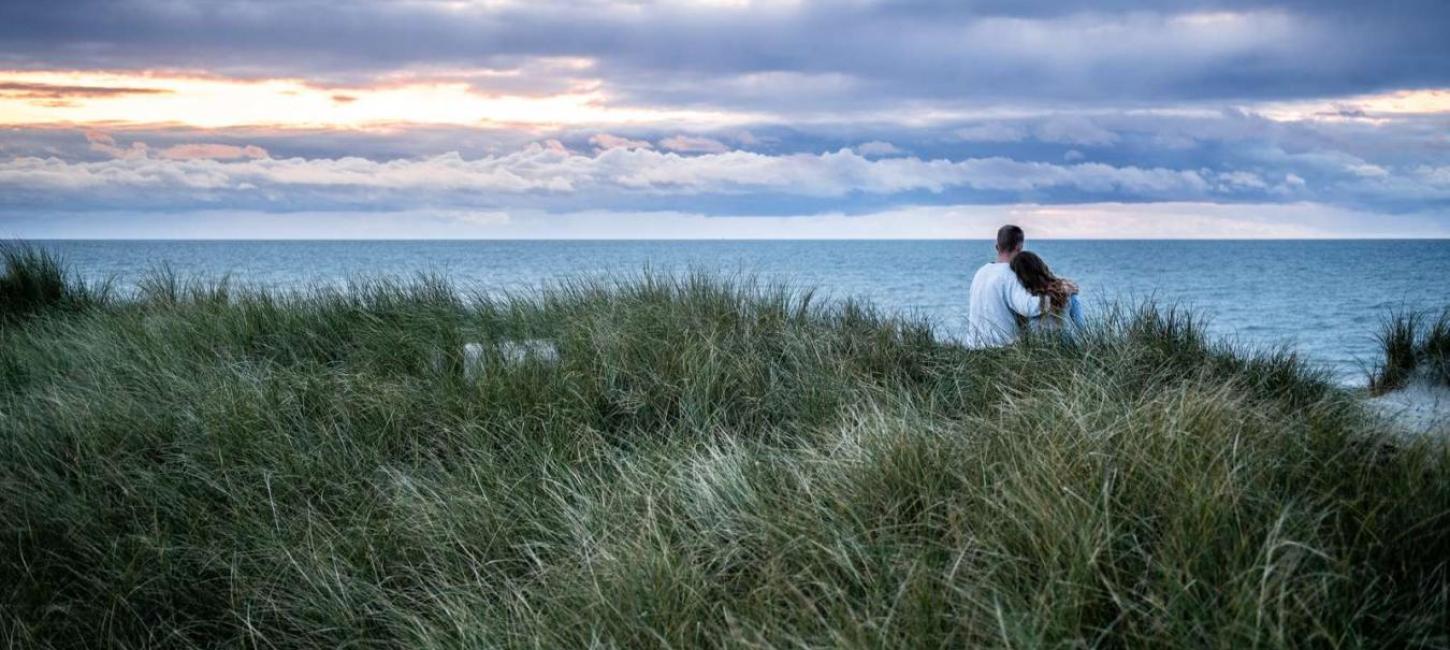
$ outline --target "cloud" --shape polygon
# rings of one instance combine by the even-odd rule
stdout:
[[[166,147],[154,152],[160,158],[175,160],[196,160],[203,159],[228,160],[248,158],[252,159],[267,158],[270,154],[264,149],[254,145],[235,145],[211,143],[183,143]],[[154,151],[147,143],[140,141],[133,141],[128,148],[120,146],[112,135],[100,131],[90,130],[83,133],[91,150],[116,159],[133,160],[148,158]]]
[[[952,133],[957,139],[972,142],[1015,142],[1027,138],[1027,132],[1018,126],[996,122],[976,124],[957,129]]]
[[[1364,177],[1382,177],[1386,176],[1390,173],[1381,166],[1368,163],[1359,163],[1346,166],[1349,171],[1356,175]]]
[[[383,75],[360,84],[342,86],[309,79],[209,74],[176,71],[0,70],[0,82],[30,83],[36,80],[84,81],[94,83],[128,83],[165,91],[140,98],[76,95],[41,102],[0,92],[0,126],[93,124],[119,128],[140,125],[180,125],[211,128],[270,126],[292,128],[374,128],[398,125],[536,125],[540,126],[663,123],[721,126],[740,123],[758,117],[747,111],[674,110],[654,107],[626,106],[610,100],[599,87],[598,80],[567,85],[558,93],[507,91],[503,88],[514,84],[511,75],[439,71],[434,76],[417,74]]]
[[[178,0],[56,0],[44,3],[0,3],[0,95],[14,96],[0,110],[14,128],[0,134],[5,157],[0,206],[135,204],[170,209],[197,205],[286,210],[391,207],[413,201],[477,212],[516,207],[571,211],[588,206],[733,214],[874,211],[905,203],[1156,201],[1284,202],[1306,200],[1371,212],[1450,214],[1450,185],[1443,180],[1450,113],[1450,68],[1422,63],[1450,58],[1450,42],[1440,34],[1450,12],[1445,2],[1405,0],[1392,13],[1351,1],[1192,0],[1188,2],[1001,0],[970,2],[607,3],[593,1],[349,2],[345,21],[330,4]],[[80,141],[72,125],[108,130]]]
[[[638,190],[693,193],[741,191],[772,191],[821,196],[843,196],[855,192],[885,194],[919,191],[938,192],[955,187],[994,191],[1021,192],[1064,187],[1090,192],[1128,191],[1137,193],[1200,192],[1209,187],[1197,172],[1090,164],[1067,166],[994,157],[954,161],[942,159],[928,160],[913,157],[871,160],[848,149],[816,155],[771,156],[741,151],[683,158],[654,157],[629,160],[611,180],[618,185]]]
[[[1226,190],[1245,189],[1267,189],[1268,185],[1260,176],[1251,172],[1241,171],[1234,171],[1221,174],[1217,176],[1221,188]]]
[[[610,148],[591,156],[571,152],[552,140],[507,154],[468,159],[453,153],[418,159],[371,160],[348,157],[332,159],[276,158],[243,154],[222,159],[199,155],[115,158],[110,160],[70,162],[54,158],[21,157],[0,163],[0,183],[12,205],[29,201],[116,205],[117,201],[160,208],[261,201],[281,209],[318,208],[409,202],[466,207],[506,197],[573,197],[573,201],[615,200],[639,203],[670,196],[798,196],[825,200],[857,195],[895,196],[918,192],[975,191],[1016,195],[1059,192],[1102,196],[1165,197],[1204,196],[1226,181],[1194,171],[1087,163],[1071,165],[1019,161],[1000,157],[954,160],[907,157],[872,159],[848,149],[818,154],[769,155],[740,151],[685,156],[638,148]]]
[[[672,151],[694,153],[721,153],[731,150],[728,146],[716,140],[710,138],[681,135],[676,135],[659,141],[660,147]]]
[[[749,147],[760,144],[764,141],[748,130],[740,130],[733,134],[734,139],[742,145]]]
[[[904,153],[904,151],[889,142],[881,141],[870,141],[854,146],[853,150],[865,156],[876,157],[890,156]]]
[[[169,90],[153,88],[79,85],[65,85],[38,83],[12,82],[0,82],[0,96],[24,99],[62,99],[80,97],[115,97],[125,95],[169,94]]]
[[[0,59],[17,70],[43,67],[153,69],[179,65],[231,74],[365,81],[400,72],[485,68],[520,69],[532,61],[585,60],[611,96],[642,104],[720,106],[737,102],[810,112],[870,106],[881,110],[932,99],[956,106],[966,101],[1024,100],[1049,105],[1059,101],[1240,100],[1247,98],[1319,98],[1396,88],[1446,87],[1450,74],[1444,65],[1424,65],[1450,55],[1442,26],[1450,21],[1450,7],[1437,0],[1405,0],[1386,12],[1374,2],[1237,0],[1070,2],[794,2],[777,4],[557,2],[350,2],[341,21],[336,4],[174,0],[57,0],[0,3]],[[548,75],[506,75],[478,83],[523,84],[524,89],[565,75],[560,70]]]
[[[148,146],[142,142],[134,142],[128,147],[120,147],[112,136],[103,132],[95,131],[86,131],[84,135],[89,144],[90,150],[107,155],[113,158],[128,159],[143,158],[148,155]]]
[[[240,146],[221,144],[194,143],[196,144],[183,144],[172,146],[160,151],[159,155],[164,158],[179,160],[208,159],[225,160],[243,158],[251,158],[256,159],[268,157],[268,153],[265,149],[252,145]]]
[[[398,127],[374,131],[164,128],[127,129],[110,135],[93,130],[84,141],[71,129],[19,129],[0,134],[7,159],[55,160],[73,166],[54,172],[83,176],[99,171],[74,165],[97,157],[166,160],[184,155],[219,155],[218,163],[246,163],[249,155],[291,162],[268,169],[157,167],[144,170],[158,178],[180,178],[181,182],[148,181],[155,190],[130,193],[102,183],[92,192],[46,193],[15,182],[2,188],[0,205],[114,204],[174,208],[199,205],[291,210],[402,204],[410,200],[466,207],[576,209],[584,207],[675,209],[720,213],[778,214],[818,210],[865,211],[907,201],[970,203],[1175,200],[1272,201],[1311,200],[1369,211],[1410,212],[1450,208],[1450,191],[1419,170],[1443,167],[1444,117],[1418,116],[1383,124],[1337,121],[1284,122],[1242,110],[1107,108],[1069,110],[923,125],[839,123],[753,126],[749,151],[731,151],[724,143],[740,143],[743,133],[734,127],[685,135],[671,128],[633,124],[623,134],[593,127],[553,129],[548,140],[526,128]],[[399,174],[408,169],[460,181],[405,189]],[[956,139],[963,128],[980,135],[1025,138],[982,146]],[[1038,132],[1057,138],[1112,143],[1101,145],[1064,145],[1039,141]],[[1199,143],[1189,148],[1163,146],[1163,133]],[[531,137],[537,149],[557,155],[557,161],[525,156]],[[144,166],[120,165],[103,173],[128,178]],[[213,182],[219,175],[233,181],[198,190],[192,178]],[[215,143],[238,149],[197,150],[198,144]],[[357,190],[344,191],[339,177],[347,177]],[[901,152],[895,142],[911,142],[911,154]],[[329,179],[315,183],[293,181],[293,177]]]
[[[1035,133],[1036,138],[1042,141],[1061,144],[1094,146],[1109,145],[1118,141],[1117,134],[1100,126],[1091,120],[1081,116],[1064,116],[1050,119],[1037,126]]]
[[[589,141],[597,150],[605,150],[617,148],[634,149],[652,149],[653,147],[648,141],[631,139],[606,133],[601,133],[590,137]]]
[[[1424,165],[1417,167],[1414,171],[1415,176],[1426,183],[1433,186],[1443,188],[1450,189],[1450,164],[1435,166]]]

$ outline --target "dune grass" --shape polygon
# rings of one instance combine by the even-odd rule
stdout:
[[[942,340],[925,324],[775,286],[698,275],[568,283],[534,294],[463,301],[448,283],[429,278],[281,295],[160,277],[132,298],[0,324],[0,639],[17,647],[1183,647],[1444,647],[1449,641],[1450,479],[1442,446],[1395,444],[1350,396],[1288,354],[1250,355],[1209,341],[1190,313],[1148,306],[1111,313],[1074,345],[1042,338],[1005,350],[971,351]],[[477,381],[467,380],[456,351],[467,341],[553,340],[558,362],[491,360]]]
[[[1382,322],[1378,337],[1384,356],[1369,372],[1369,384],[1372,393],[1379,394],[1404,387],[1418,377],[1431,384],[1450,386],[1450,307],[1436,315],[1419,312],[1395,311]]]
[[[1429,379],[1441,385],[1450,386],[1450,309],[1446,309],[1427,324],[1421,338],[1419,351],[1422,364]]]
[[[105,303],[110,296],[109,284],[88,284],[69,274],[62,259],[50,250],[29,245],[23,242],[0,242],[0,323],[18,321],[43,311],[71,311]]]

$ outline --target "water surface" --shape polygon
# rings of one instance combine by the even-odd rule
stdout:
[[[932,319],[947,335],[958,335],[964,327],[966,298],[972,272],[992,257],[991,242],[975,241],[73,241],[40,242],[61,252],[75,268],[89,277],[114,276],[122,288],[130,286],[148,269],[164,264],[186,276],[229,277],[235,282],[274,288],[293,288],[319,282],[344,282],[350,277],[442,272],[462,286],[488,291],[525,290],[567,277],[634,273],[646,267],[671,272],[692,269],[751,274],[817,288],[831,297],[861,296],[889,309],[919,313]],[[1255,347],[1291,346],[1332,371],[1343,382],[1359,381],[1364,364],[1374,359],[1373,328],[1392,308],[1437,309],[1450,304],[1450,240],[1377,241],[1029,241],[1029,248],[1041,254],[1057,273],[1079,281],[1090,314],[1112,299],[1147,297],[1189,305],[1211,318],[1212,332]]]

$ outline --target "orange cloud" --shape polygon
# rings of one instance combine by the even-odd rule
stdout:
[[[600,150],[605,150],[617,148],[634,149],[653,149],[652,145],[648,142],[643,140],[636,140],[625,137],[612,135],[607,133],[602,133],[592,136],[588,141]]]
[[[160,158],[172,160],[219,160],[262,159],[269,158],[269,154],[264,148],[253,145],[240,146],[215,143],[186,143],[168,147],[157,152]],[[148,158],[152,151],[146,143],[134,140],[128,147],[123,147],[110,134],[95,130],[89,130],[84,133],[92,151],[103,153],[113,158],[129,160]]]
[[[1274,120],[1285,121],[1315,120],[1320,121],[1359,121],[1379,123],[1398,117],[1421,115],[1442,115],[1450,113],[1450,88],[1404,90],[1339,98],[1278,102],[1270,103],[1257,108],[1259,113]]]
[[[710,138],[680,135],[662,139],[659,143],[661,147],[674,151],[688,153],[721,153],[731,150],[728,146],[716,140]]]
[[[148,152],[147,144],[138,141],[131,143],[130,147],[121,147],[111,135],[98,131],[86,131],[85,136],[92,151],[103,153],[114,158],[125,159],[134,159],[146,157]]]
[[[257,159],[268,158],[269,154],[265,149],[253,145],[237,146],[224,144],[202,143],[193,143],[172,146],[160,152],[161,157],[176,160],[211,159],[226,160],[246,158]]]
[[[0,96],[11,98],[45,100],[52,100],[79,97],[107,97],[131,94],[156,94],[170,92],[163,89],[130,87],[71,85],[57,85],[44,83],[0,82]]]

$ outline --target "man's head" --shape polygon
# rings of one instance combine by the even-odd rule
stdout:
[[[999,258],[1009,259],[1021,251],[1025,241],[1025,233],[1021,228],[1015,225],[1004,225],[997,231],[996,248]]]

